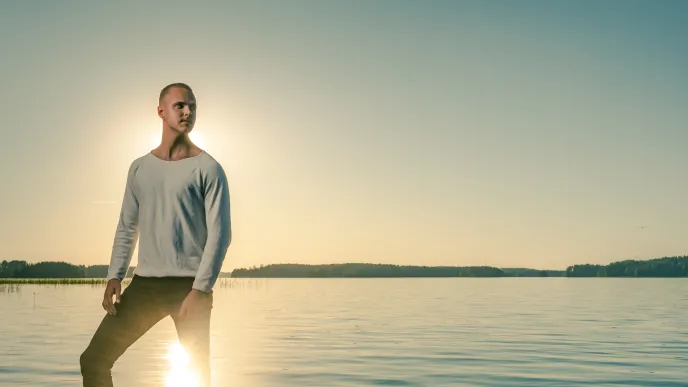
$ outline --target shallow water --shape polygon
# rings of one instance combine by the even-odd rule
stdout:
[[[216,288],[212,333],[213,386],[479,386],[688,386],[688,329],[688,279],[536,278],[434,278],[430,279],[252,279],[224,280],[226,286]],[[0,317],[2,321],[0,356],[0,386],[80,386],[78,359],[103,315],[101,307],[102,286],[78,285],[23,285],[14,290],[0,285]],[[116,386],[172,386],[181,380],[177,370],[167,357],[177,337],[171,319],[160,322],[120,358],[112,372]]]

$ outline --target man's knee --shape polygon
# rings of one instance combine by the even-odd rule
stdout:
[[[97,366],[95,362],[96,358],[90,353],[88,349],[81,354],[80,359],[80,367],[82,375],[94,372],[95,369],[97,369]]]
[[[89,355],[87,350],[81,354],[80,359],[80,366],[82,374],[92,366],[89,362]]]
[[[93,353],[93,352],[89,347],[81,354],[80,359],[80,367],[82,375],[91,374],[91,375],[105,372],[109,372],[113,365],[106,359],[101,355]]]

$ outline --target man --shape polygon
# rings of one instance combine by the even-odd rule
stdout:
[[[162,135],[160,145],[148,153],[135,159],[129,167],[119,220],[116,230],[102,306],[107,312],[80,359],[84,387],[113,386],[111,370],[115,362],[129,347],[158,322],[169,315],[174,321],[180,343],[188,353],[203,387],[210,383],[209,338],[210,317],[213,301],[212,291],[231,240],[230,203],[228,182],[222,166],[205,151],[194,144],[188,136],[195,124],[197,104],[192,89],[182,82],[166,86],[160,93],[157,112],[162,121]],[[139,244],[138,264],[131,282],[121,293],[121,281],[125,278],[137,240]]]

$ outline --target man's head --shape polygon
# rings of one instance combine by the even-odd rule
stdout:
[[[196,116],[196,101],[192,89],[187,85],[183,83],[174,83],[167,86],[162,89],[159,96],[158,115],[163,121],[163,125],[166,126],[179,133],[190,133],[194,127]]]

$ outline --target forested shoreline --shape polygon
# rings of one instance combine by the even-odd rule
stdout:
[[[249,278],[371,278],[396,277],[688,277],[688,256],[654,258],[647,260],[626,260],[613,262],[607,265],[591,264],[579,264],[570,266],[565,270],[546,270],[523,268],[502,268],[487,266],[425,266],[359,263],[327,264],[314,265],[300,264],[274,264],[256,267],[234,269],[232,272],[223,272],[220,277]],[[0,278],[106,278],[108,265],[76,265],[61,261],[48,261],[33,263],[19,260],[5,261],[0,262]],[[127,276],[132,277],[135,267],[129,267]]]

